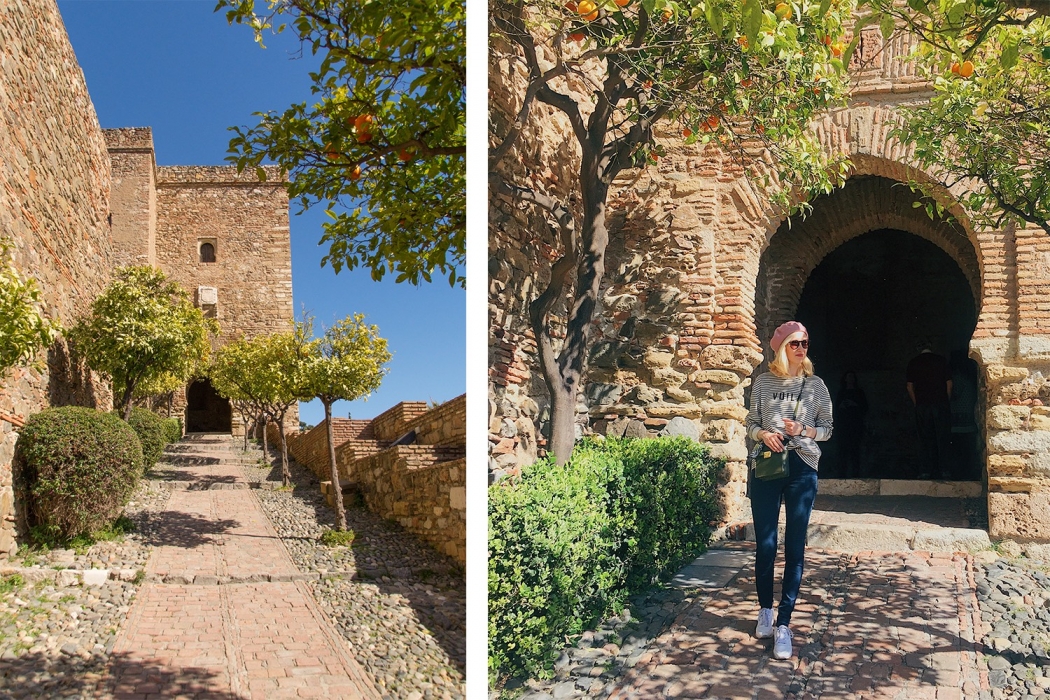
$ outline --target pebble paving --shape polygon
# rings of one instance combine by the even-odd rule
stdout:
[[[348,643],[352,654],[372,676],[385,697],[409,700],[464,698],[466,589],[462,569],[395,525],[356,505],[346,507],[347,525],[356,535],[352,548],[323,546],[317,539],[323,530],[334,527],[334,512],[324,503],[316,477],[307,469],[292,464],[293,490],[261,489],[253,491],[300,570],[317,573],[320,580],[312,586],[318,603]],[[260,483],[280,482],[280,468],[244,467],[249,481]]]
[[[771,641],[753,638],[756,613],[753,562],[739,569],[724,585],[656,590],[632,600],[627,610],[581,638],[557,658],[552,679],[511,682],[489,696],[530,700],[565,700],[569,698],[807,698],[992,698],[1016,696],[1016,685],[997,694],[991,686],[984,644],[987,624],[977,591],[982,566],[967,554],[864,552],[853,554],[809,549],[803,589],[793,620],[794,656],[787,662],[771,658]],[[741,551],[753,551],[747,544],[732,544]]]
[[[125,511],[136,530],[118,542],[101,542],[85,550],[25,551],[0,572],[0,698],[186,698],[371,697],[412,700],[464,698],[465,632],[465,595],[462,569],[400,529],[360,507],[348,508],[348,524],[358,535],[353,547],[325,547],[316,538],[333,523],[333,512],[322,502],[317,481],[308,471],[293,464],[296,487],[291,491],[280,490],[279,468],[259,468],[261,450],[243,452],[230,443],[169,446],[169,457],[142,482]],[[100,585],[87,587],[67,570],[108,569],[111,576]]]

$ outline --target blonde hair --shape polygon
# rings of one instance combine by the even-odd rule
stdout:
[[[796,332],[784,339],[779,348],[775,350],[775,355],[769,366],[769,371],[776,376],[783,378],[789,377],[789,364],[787,356],[787,349],[791,340],[807,338],[806,334],[801,332]],[[813,376],[814,369],[808,355],[802,360],[801,371],[801,375],[806,377]]]

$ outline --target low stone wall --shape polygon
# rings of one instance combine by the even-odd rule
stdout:
[[[298,463],[309,468],[321,479],[328,478],[329,469],[326,422],[322,422],[305,433],[294,431],[287,432],[289,455]],[[371,435],[370,420],[333,419],[334,441],[338,452],[340,446],[352,439],[369,439]],[[279,433],[276,425],[270,424],[267,430],[268,440],[275,445],[279,445]]]
[[[462,445],[466,443],[466,395],[463,394],[425,413],[409,425],[407,429],[416,431],[416,442],[425,445]]]
[[[373,429],[375,434],[375,439],[386,441],[394,441],[409,431],[412,423],[428,412],[426,402],[400,402],[372,420]]]
[[[340,476],[359,488],[369,509],[385,518],[397,521],[402,527],[427,541],[439,551],[464,564],[466,559],[465,539],[466,521],[465,460],[462,448],[446,446],[402,445],[388,448],[371,456],[345,465],[340,462]]]

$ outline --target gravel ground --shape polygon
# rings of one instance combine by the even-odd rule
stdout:
[[[150,512],[163,506],[170,494],[168,490],[142,481],[123,513],[136,524],[136,531],[125,536],[122,541],[100,542],[82,551],[24,549],[7,564],[30,569],[23,576],[7,576],[0,580],[0,698],[87,698],[96,696],[95,684],[103,672],[118,629],[128,613],[137,591],[137,579],[126,581],[111,579],[101,586],[60,585],[56,580],[37,580],[59,569],[85,569],[94,568],[143,570],[151,549],[144,543],[148,536]]]
[[[584,632],[575,645],[564,649],[554,664],[554,677],[550,679],[510,679],[504,687],[491,690],[489,695],[490,700],[517,698],[521,700],[562,700],[570,698],[607,698],[614,688],[617,681],[636,665],[651,641],[667,628],[680,613],[691,604],[711,595],[703,590],[654,589],[644,594],[632,597],[621,615],[611,617],[594,630]]]
[[[1000,559],[977,568],[977,594],[981,609],[986,654],[992,698],[1038,698],[1050,700],[1050,578],[1047,574],[1050,564],[1020,558]]]
[[[292,463],[293,490],[261,489],[254,491],[295,562],[303,571],[320,573],[323,579],[313,586],[315,597],[343,636],[360,664],[372,675],[385,697],[409,700],[464,698],[465,644],[465,588],[463,571],[453,561],[438,553],[395,524],[387,522],[362,507],[347,507],[347,526],[357,534],[352,547],[327,547],[318,541],[319,534],[334,526],[334,512],[323,502],[317,478],[305,468]],[[256,483],[280,481],[280,465],[275,468],[245,466],[246,478]]]

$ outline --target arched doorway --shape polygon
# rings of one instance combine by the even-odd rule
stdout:
[[[969,394],[952,407],[960,411],[951,446],[952,478],[976,481],[980,473],[978,452],[980,424],[974,417],[978,393],[976,368],[966,351],[978,319],[980,276],[977,255],[964,230],[950,219],[930,219],[910,189],[884,177],[853,177],[845,187],[815,201],[810,217],[786,222],[776,231],[761,259],[756,289],[756,322],[760,339],[767,340],[778,323],[795,317],[810,329],[814,365],[836,400],[846,371],[854,372],[868,402],[858,465],[851,465],[850,475],[881,479],[911,479],[935,477],[938,467],[926,464],[915,424],[915,413],[906,389],[906,367],[924,344],[946,358],[953,358],[959,386],[968,383]],[[846,476],[848,455],[841,432],[826,445],[821,467],[822,478]]]
[[[232,409],[228,400],[217,393],[207,378],[192,382],[187,389],[186,432],[217,432],[230,433],[232,429]]]

